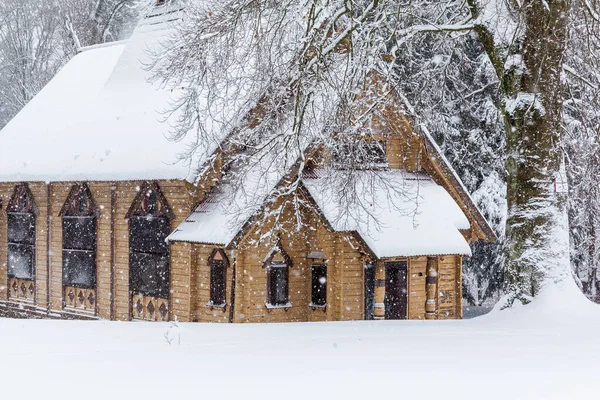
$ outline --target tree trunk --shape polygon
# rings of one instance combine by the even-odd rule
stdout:
[[[504,75],[501,79],[503,93],[506,100],[503,108],[505,119],[507,143],[507,194],[508,212],[506,230],[507,244],[505,282],[506,305],[510,306],[516,300],[526,303],[539,292],[544,280],[563,278],[568,270],[568,241],[560,238],[561,223],[565,210],[565,204],[554,192],[553,182],[559,171],[561,160],[560,143],[562,116],[562,89],[560,80],[565,45],[570,1],[549,1],[529,0],[522,3],[520,11],[524,29],[522,41],[515,54],[509,57],[517,62],[506,62]]]

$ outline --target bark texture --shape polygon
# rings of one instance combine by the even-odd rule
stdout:
[[[567,26],[567,17],[570,7],[570,1],[550,1],[530,0],[523,2],[518,10],[523,31],[522,41],[512,48],[515,52],[508,56],[501,80],[505,101],[503,108],[507,141],[507,192],[508,214],[506,230],[507,240],[507,262],[505,276],[505,292],[508,296],[508,305],[517,300],[526,303],[539,291],[544,279],[554,277],[560,267],[560,243],[556,241],[557,226],[563,205],[554,191],[553,180],[559,171],[561,159],[559,144],[561,138],[562,106],[562,90],[560,77],[565,49]]]

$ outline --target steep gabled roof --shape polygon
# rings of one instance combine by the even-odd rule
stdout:
[[[85,48],[64,66],[54,78],[0,132],[0,181],[138,180],[143,179],[194,179],[195,173],[193,166],[200,164],[219,144],[222,138],[216,138],[204,148],[196,149],[193,160],[180,160],[179,155],[187,151],[192,141],[192,135],[179,141],[169,140],[168,135],[179,114],[166,114],[181,89],[150,82],[151,74],[148,70],[153,54],[160,52],[173,29],[171,21],[176,20],[180,8],[159,7],[140,23],[128,41]]]
[[[166,240],[173,241],[180,241],[231,246],[250,226],[255,217],[263,210],[265,205],[278,187],[284,187],[286,173],[298,173],[298,162],[291,163],[289,158],[285,157],[278,158],[283,167],[276,170],[269,170],[269,165],[272,160],[258,157],[246,160],[245,165],[249,170],[241,178],[236,176],[237,168],[232,168],[213,186],[189,215],[169,236]]]
[[[330,186],[327,178],[329,174],[327,170],[316,170],[304,175],[303,183],[333,229],[339,232],[357,232],[362,239],[378,258],[405,256],[458,254],[471,255],[468,243],[460,232],[470,228],[470,223],[455,202],[444,189],[423,173],[411,173],[404,170],[395,169],[386,171],[378,171],[374,176],[372,172],[360,171],[356,172],[356,191],[363,194],[362,198],[347,203],[342,200],[337,188]]]
[[[474,203],[465,187],[425,127],[416,128],[407,111],[414,112],[404,97],[392,91],[393,106],[402,110],[394,116],[399,119],[396,123],[405,125],[406,129],[421,137],[427,158],[424,167],[429,176],[417,185],[418,194],[411,199],[416,203],[421,202],[422,209],[412,216],[381,207],[377,211],[385,222],[395,221],[390,224],[370,228],[358,220],[344,226],[336,222],[335,201],[329,202],[321,196],[328,187],[319,187],[318,181],[301,180],[317,210],[331,229],[356,234],[376,257],[447,254],[471,254],[467,241],[461,233],[471,232],[469,240],[484,239],[490,241],[496,240],[496,236]],[[285,174],[271,175],[268,184],[258,186],[252,181],[265,172],[258,170],[250,174],[245,192],[260,193],[252,199],[256,204],[246,208],[246,212],[233,215],[229,206],[233,190],[228,184],[218,183],[186,220],[170,235],[169,240],[221,244],[230,247],[236,246],[256,222],[260,213],[265,211],[274,192],[297,179],[301,158]],[[390,171],[390,178],[405,186],[409,179],[406,171]],[[377,198],[371,199],[373,203],[389,203],[389,192],[381,193],[375,191]],[[407,205],[405,199],[394,199],[394,205]],[[417,221],[420,213],[423,221]]]
[[[474,238],[493,242],[497,241],[497,236],[473,200],[467,189],[460,178],[431,135],[425,123],[418,123],[419,117],[410,103],[404,95],[393,89],[392,93],[397,100],[406,108],[405,113],[406,121],[414,131],[418,132],[423,139],[428,156],[428,160],[434,170],[428,172],[441,180],[439,183],[446,188],[475,227],[472,227],[480,233]]]

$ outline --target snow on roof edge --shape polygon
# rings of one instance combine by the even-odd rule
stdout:
[[[96,44],[82,47],[78,50],[78,54],[86,51],[115,46],[122,45],[126,45],[128,41],[128,39],[123,40],[115,41],[114,41]]]
[[[420,130],[438,153],[439,156],[442,161],[456,180],[464,193],[473,205],[492,235],[495,240],[499,239],[487,219],[483,214],[472,197],[469,191],[466,187],[454,168],[444,154],[442,150],[432,136],[424,122],[419,121],[418,126]],[[417,120],[423,120],[420,116],[406,97],[406,96],[394,87],[393,86],[393,91],[404,104],[407,108],[409,113]]]

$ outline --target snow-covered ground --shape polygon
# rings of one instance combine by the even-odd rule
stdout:
[[[493,311],[485,316],[463,321],[364,321],[335,323],[259,324],[238,325],[143,323],[56,321],[0,319],[0,336],[4,345],[0,357],[0,378],[6,398],[159,399],[231,398],[242,399],[364,399],[368,398],[471,399],[584,399],[600,397],[600,308],[584,299],[570,283],[548,291],[532,305],[508,311]]]

